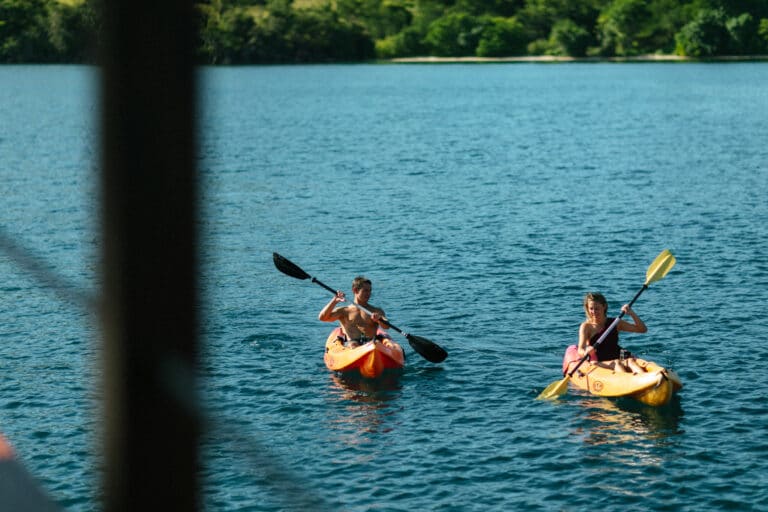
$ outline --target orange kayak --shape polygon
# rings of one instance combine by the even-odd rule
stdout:
[[[48,511],[55,511],[60,510],[39,486],[36,481],[22,464],[18,460],[13,449],[8,441],[0,433],[0,510],[6,511],[10,510],[17,511],[21,510]]]
[[[338,336],[343,336],[341,328],[336,328],[330,334],[326,342],[324,360],[327,367],[332,371],[345,372],[359,372],[363,377],[374,378],[379,377],[385,370],[403,368],[405,361],[405,356],[402,347],[393,341],[385,331],[379,331],[379,335],[384,338],[370,341],[362,345],[354,347],[346,347]]]
[[[599,366],[592,361],[585,361],[571,377],[569,382],[573,387],[587,391],[592,395],[606,397],[631,397],[649,406],[663,406],[670,402],[674,394],[683,387],[678,374],[653,362],[635,358],[638,364],[645,372],[638,374],[618,372]],[[567,348],[564,358],[563,365],[564,374],[569,372],[581,359],[574,344]]]

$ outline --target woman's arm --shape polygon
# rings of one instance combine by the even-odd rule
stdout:
[[[583,356],[589,351],[594,349],[588,344],[587,325],[586,321],[580,325],[579,332],[579,339],[577,348],[579,355]]]
[[[627,304],[622,307],[622,311],[627,314],[631,317],[632,321],[631,323],[626,321],[622,319],[617,327],[620,330],[630,332],[643,333],[647,332],[647,327],[643,321],[639,317]]]

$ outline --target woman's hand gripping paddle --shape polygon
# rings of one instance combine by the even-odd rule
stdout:
[[[423,357],[427,360],[433,363],[439,363],[446,359],[448,354],[443,348],[431,341],[425,338],[407,333],[387,321],[385,321],[392,329],[405,336],[412,348]],[[326,285],[314,277],[311,276],[291,261],[276,253],[273,253],[273,260],[277,269],[287,275],[302,280],[308,279],[334,294],[338,293],[334,289]],[[371,315],[371,312],[359,304],[351,303],[356,307],[365,312]]]
[[[629,304],[630,308],[648,285],[661,279],[665,276],[676,263],[676,259],[668,249],[664,249],[655,259],[648,268],[646,274],[646,280],[643,286],[636,294]],[[583,356],[575,367],[569,371],[563,379],[552,383],[548,386],[538,395],[537,399],[545,399],[549,400],[556,399],[567,392],[569,381],[571,377],[578,369],[589,357],[589,352]],[[622,311],[593,345],[596,348],[618,324],[625,313]]]

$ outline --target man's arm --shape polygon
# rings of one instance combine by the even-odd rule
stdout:
[[[332,322],[338,320],[344,310],[343,307],[336,309],[337,304],[345,301],[344,292],[338,291],[334,297],[329,302],[320,312],[318,316],[318,319],[325,322]]]

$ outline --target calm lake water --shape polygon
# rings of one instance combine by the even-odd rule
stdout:
[[[202,500],[206,510],[247,511],[314,510],[377,511],[446,510],[768,510],[768,371],[768,339],[761,313],[768,299],[768,63],[723,64],[606,64],[376,65],[219,68],[201,70],[200,164],[204,195],[202,218],[205,303],[202,391],[213,428],[205,435]],[[96,318],[83,304],[82,296],[97,293],[98,227],[98,96],[96,70],[84,67],[0,66],[0,175],[3,182],[0,271],[0,430],[12,441],[23,463],[65,511],[99,510],[99,342]],[[594,290],[607,294],[613,314],[642,287],[648,265],[666,247],[677,256],[677,267],[642,295],[634,307],[650,328],[646,335],[624,334],[622,344],[643,357],[677,369],[686,387],[670,406],[654,410],[629,401],[600,399],[572,391],[555,403],[534,399],[545,386],[559,379],[563,349],[577,339],[583,293]],[[362,273],[373,280],[373,303],[384,308],[395,325],[441,344],[451,355],[439,366],[426,362],[403,341],[408,357],[405,372],[371,383],[330,374],[322,363],[323,343],[332,326],[316,319],[331,294],[311,282],[295,280],[274,270],[271,254],[278,251],[330,286],[350,291],[351,278]],[[55,283],[30,276],[14,257],[9,239],[46,264],[58,278]]]

